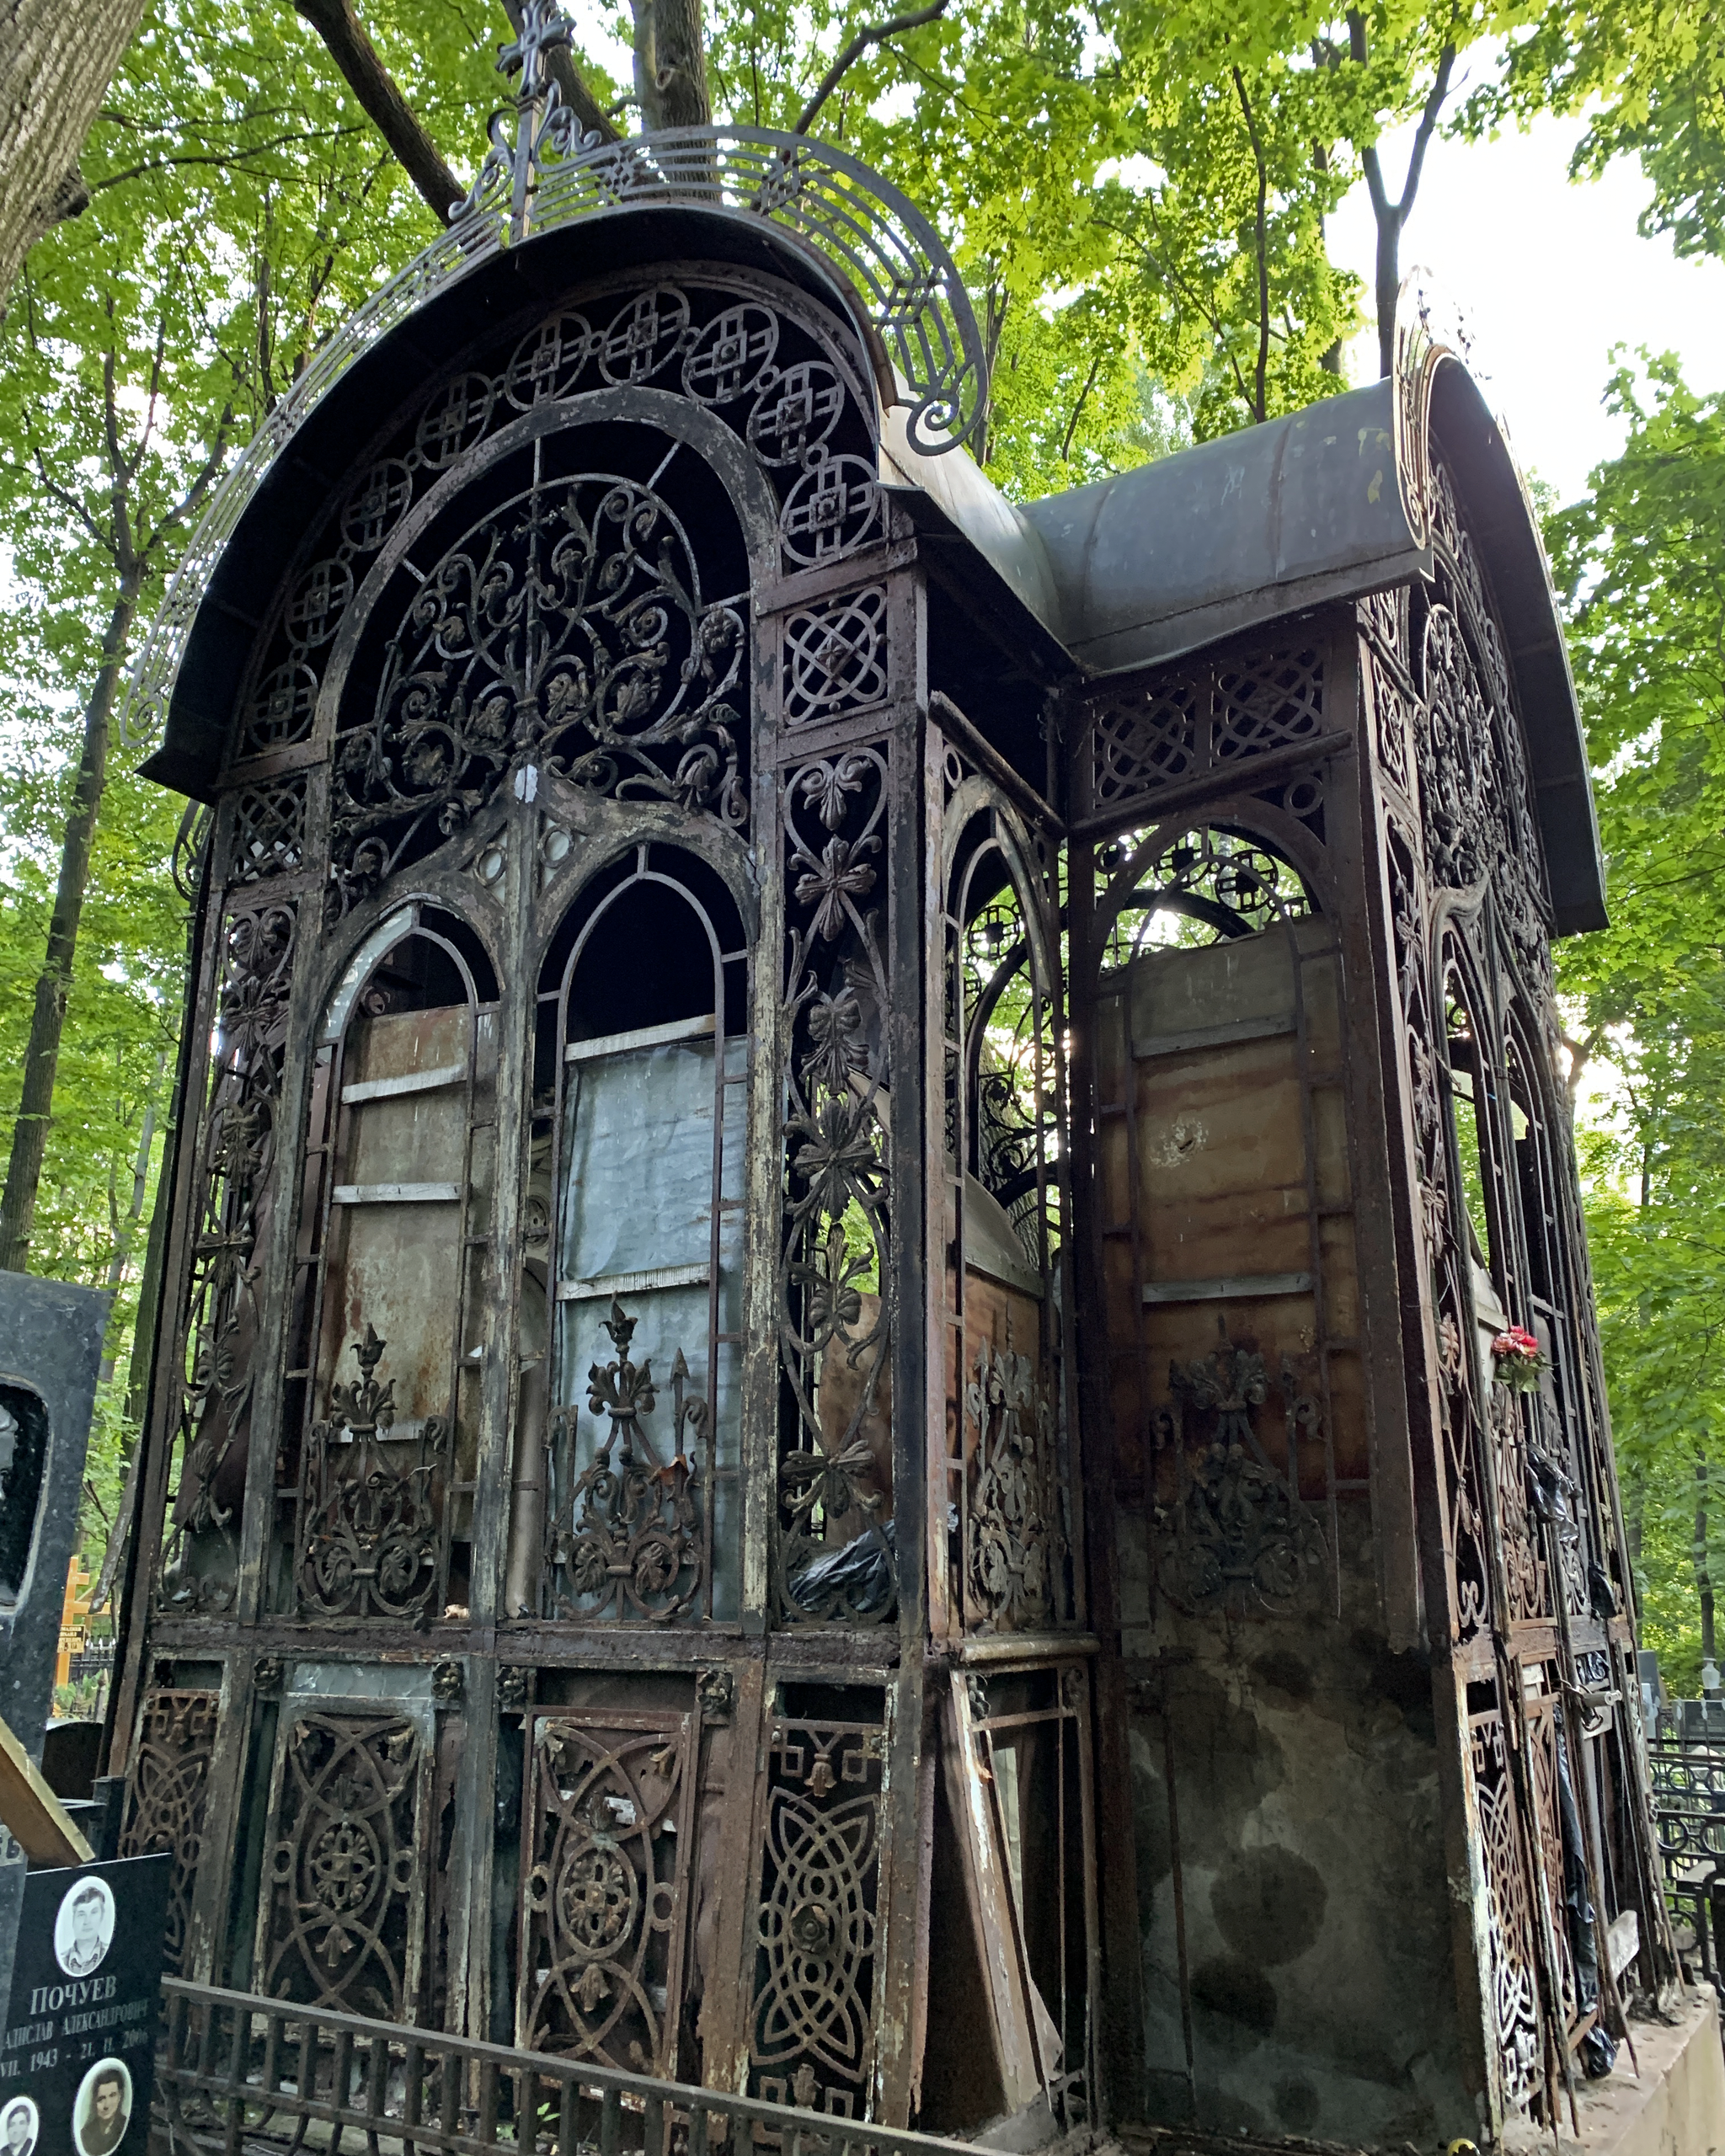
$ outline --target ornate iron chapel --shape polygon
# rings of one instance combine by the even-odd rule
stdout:
[[[1666,1954],[1633,1721],[1633,1620],[1560,1072],[1549,942],[1604,919],[1586,762],[1543,556],[1508,452],[1464,366],[1409,304],[1394,379],[1089,488],[1012,506],[966,454],[988,390],[976,323],[941,240],[909,202],[834,147],[745,129],[582,145],[542,72],[548,20],[531,11],[510,127],[447,233],[335,339],[233,472],[167,603],[128,712],[154,776],[204,803],[169,1248],[109,1764],[128,1777],[126,1847],[174,1850],[173,1956],[197,1981],[761,2096],[825,2116],[1040,2140],[1135,2119],[1420,2144],[1557,2105]],[[1492,1340],[1513,1322],[1538,1337],[1548,1368],[1532,1392],[1495,1383]]]

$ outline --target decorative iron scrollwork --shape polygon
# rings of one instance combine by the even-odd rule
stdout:
[[[1287,1465],[1284,1473],[1273,1468],[1252,1425],[1270,1396],[1271,1383],[1262,1356],[1229,1340],[1224,1330],[1217,1348],[1202,1359],[1169,1366],[1172,1405],[1158,1412],[1153,1422],[1157,1449],[1172,1454],[1172,1502],[1157,1506],[1155,1537],[1158,1585],[1176,1605],[1194,1613],[1219,1609],[1284,1614],[1314,1604],[1322,1586],[1328,1555],[1323,1535],[1298,1494],[1300,1436],[1317,1434],[1317,1404],[1301,1390],[1290,1361],[1283,1358],[1280,1376]]]
[[[749,2038],[751,2089],[762,2097],[842,2117],[863,2116],[872,2070],[884,1743],[878,1728],[776,1723],[770,1739],[767,1822],[756,1930],[759,1950]]]
[[[1538,2090],[1541,2077],[1541,2023],[1533,1938],[1533,1915],[1501,1713],[1494,1707],[1471,1717],[1471,1748],[1474,1802],[1488,1894],[1488,1945],[1492,2006],[1505,2099],[1509,2105],[1522,2105]]]
[[[628,1718],[623,1727],[546,1715],[535,1723],[528,1845],[524,1876],[521,2008],[521,2040],[526,2046],[644,2073],[674,2071],[685,1929],[685,1846],[688,1827],[690,1725],[683,1721],[648,1727]]]
[[[451,1441],[450,1424],[442,1417],[425,1417],[411,1439],[390,1438],[397,1412],[393,1380],[380,1384],[375,1375],[387,1345],[368,1324],[365,1338],[353,1346],[362,1374],[359,1383],[331,1385],[327,1418],[312,1424],[307,1451],[298,1575],[301,1608],[319,1617],[384,1617],[424,1625],[439,1613],[445,1555],[442,1519]]]
[[[238,1568],[238,1521],[254,1401],[258,1276],[254,1257],[274,1197],[277,1112],[298,925],[296,902],[291,898],[235,908],[225,916],[216,1054],[202,1135],[203,1193],[193,1251],[194,1268],[179,1346],[183,1380],[175,1441],[179,1470],[157,1590],[162,1606],[181,1612],[212,1614],[232,1606]]]
[[[219,1695],[212,1690],[155,1690],[147,1696],[128,1779],[127,1813],[119,1846],[122,1857],[141,1856],[166,1850],[173,1855],[163,1946],[166,1965],[175,1972],[184,1972],[193,1883],[201,1852]]]
[[[272,1826],[261,1988],[269,1994],[398,2022],[414,2018],[419,1961],[419,1909],[422,1892],[420,1797],[422,1741],[414,1723],[396,1716],[305,1713],[294,1718],[286,1734]]]
[[[777,1289],[781,1358],[795,1414],[794,1433],[779,1459],[775,1568],[778,1610],[790,1622],[882,1620],[896,1601],[895,1557],[879,1431],[889,1380],[890,1247],[883,1109],[889,1073],[883,1014],[891,1004],[881,942],[884,911],[875,904],[886,806],[887,763],[879,750],[853,750],[795,768],[783,783],[784,870],[793,921],[786,953],[782,1023],[788,1054],[784,1131],[786,1178]]]
[[[572,1620],[634,1618],[664,1623],[679,1619],[697,1606],[708,1571],[704,1493],[713,1470],[710,1403],[689,1389],[689,1371],[681,1348],[675,1355],[670,1377],[671,1409],[666,1438],[668,1455],[662,1462],[643,1422],[656,1411],[659,1389],[649,1361],[637,1366],[629,1353],[637,1321],[615,1299],[604,1327],[618,1352],[613,1360],[589,1368],[588,1411],[609,1424],[589,1464],[581,1468],[576,1411],[561,1409],[553,1418],[551,1438],[552,1500],[545,1569],[547,1614]]]

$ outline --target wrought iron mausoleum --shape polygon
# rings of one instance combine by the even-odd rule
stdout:
[[[155,776],[207,803],[163,1303],[109,1764],[129,1779],[125,1846],[175,1852],[172,1952],[184,1977],[882,2122],[966,2133],[1010,2118],[1007,2146],[1134,2119],[1421,2144],[1551,2107],[1666,1951],[1632,1716],[1633,1623],[1557,1050],[1550,940],[1603,921],[1600,869],[1577,707],[1540,544],[1506,447],[1463,363],[1407,308],[1393,378],[1072,494],[1010,505],[964,451],[987,391],[975,321],[940,240],[907,202],[830,147],[745,130],[581,147],[543,83],[533,15],[516,120],[446,237],[334,342],[232,478],[168,603],[131,706]],[[1517,1324],[1548,1358],[1536,1390],[1494,1384],[1492,1339]]]

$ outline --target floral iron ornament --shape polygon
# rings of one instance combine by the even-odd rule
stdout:
[[[657,1407],[659,1389],[649,1360],[637,1366],[629,1353],[637,1323],[615,1299],[604,1327],[618,1352],[614,1358],[590,1367],[588,1407],[610,1426],[587,1467],[577,1468],[577,1414],[568,1408],[554,1417],[552,1438],[553,1511],[547,1553],[547,1593],[551,1614],[568,1619],[634,1618],[668,1623],[689,1612],[698,1602],[708,1572],[707,1494],[711,1478],[712,1415],[707,1401],[688,1390],[689,1369],[680,1349],[671,1370],[670,1460],[661,1465],[642,1423]]]
[[[393,1379],[379,1383],[377,1372],[387,1346],[368,1322],[364,1339],[353,1344],[362,1374],[358,1383],[331,1385],[327,1417],[312,1426],[307,1460],[307,1531],[300,1553],[299,1593],[302,1610],[318,1616],[378,1616],[425,1625],[435,1613],[444,1556],[439,1470],[446,1470],[451,1426],[443,1417],[425,1417],[414,1440],[391,1438],[397,1412]]]
[[[1232,1342],[1223,1328],[1217,1348],[1204,1358],[1169,1366],[1173,1404],[1155,1417],[1156,1448],[1172,1451],[1177,1502],[1157,1508],[1159,1583],[1172,1602],[1197,1614],[1214,1609],[1284,1614],[1311,1602],[1326,1566],[1327,1550],[1316,1522],[1298,1496],[1300,1433],[1316,1433],[1317,1404],[1300,1390],[1292,1364],[1284,1356],[1279,1370],[1287,1449],[1286,1476],[1272,1468],[1253,1428],[1257,1414],[1268,1401],[1272,1384],[1261,1354]]]

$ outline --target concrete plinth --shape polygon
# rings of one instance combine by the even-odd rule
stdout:
[[[1577,2139],[1566,2117],[1558,2141],[1559,2156],[1725,2156],[1725,2051],[1722,2051],[1718,1999],[1712,1987],[1700,1985],[1682,1993],[1674,2024],[1636,2020],[1630,2025],[1639,2067],[1638,2078],[1627,2046],[1620,2046],[1617,2068],[1603,2080],[1585,2084],[1577,2099],[1581,2136]],[[1518,2122],[1504,2135],[1504,2156],[1550,2156],[1553,2144],[1550,2131]]]

